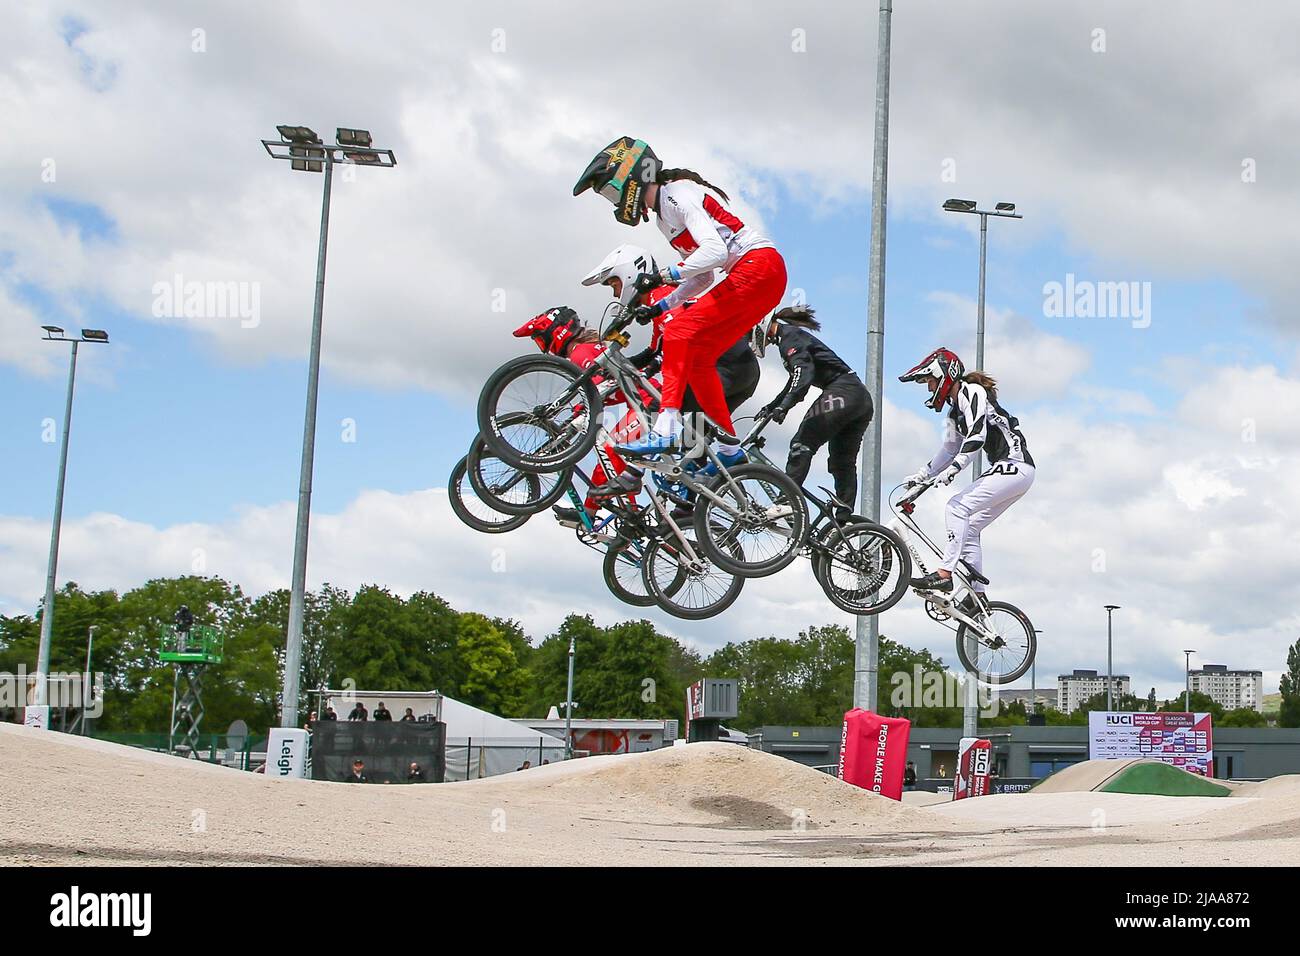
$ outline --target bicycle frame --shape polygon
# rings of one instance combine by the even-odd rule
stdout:
[[[942,560],[944,551],[922,529],[913,516],[915,502],[934,485],[927,482],[890,505],[895,518],[888,526],[901,537],[911,553],[914,568],[923,576],[928,570],[926,564],[919,553],[915,542],[919,540],[925,545],[936,564]],[[976,619],[962,611],[959,606],[959,598],[967,594],[973,596],[978,594],[973,587],[963,559],[953,573],[954,587],[950,595],[928,594],[926,600],[951,618],[959,621],[974,629],[985,638],[994,638],[998,635],[989,631],[983,620],[983,615]],[[953,630],[957,629],[947,622],[936,618],[941,623]],[[975,597],[976,602],[983,608],[984,603],[981,598]]]

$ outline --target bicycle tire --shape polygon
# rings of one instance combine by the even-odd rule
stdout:
[[[465,502],[464,485],[466,484],[467,456],[461,458],[450,474],[448,486],[448,497],[454,514],[467,526],[482,533],[499,534],[515,530],[528,521],[531,515],[508,515],[493,508],[488,502],[478,499],[482,505],[488,508],[497,520],[492,520],[487,516],[480,516],[473,513]]]
[[[686,620],[703,620],[716,616],[730,607],[739,596],[745,581],[744,577],[712,565],[713,569],[730,577],[730,583],[722,589],[718,598],[711,603],[701,607],[689,607],[678,600],[679,595],[694,593],[692,575],[679,564],[667,587],[659,583],[656,567],[663,561],[676,561],[670,545],[662,539],[653,539],[647,544],[642,561],[642,571],[647,590],[653,597],[660,609],[675,617]],[[675,593],[668,593],[673,583],[680,580]]]
[[[490,376],[478,398],[477,415],[480,434],[495,455],[512,467],[536,473],[559,471],[576,464],[594,448],[601,422],[602,403],[597,388],[575,364],[556,356],[539,354],[522,356],[505,363]],[[555,376],[552,400],[565,390],[564,381],[572,385],[582,380],[574,404],[557,412],[555,419],[544,419],[534,413],[535,406],[528,408],[500,408],[504,393],[514,383],[531,374]],[[525,424],[533,425],[536,437],[549,434],[552,442],[570,426],[577,426],[577,432],[559,447],[549,448],[547,442],[534,447],[516,447],[505,432],[505,428],[517,428]],[[515,420],[503,425],[501,419],[521,414],[528,416],[526,423]],[[586,410],[565,422],[566,416],[578,405]],[[523,405],[523,395],[516,400]]]
[[[498,511],[513,515],[531,515],[545,511],[561,499],[570,488],[573,471],[571,467],[557,472],[534,473],[510,466],[492,452],[480,436],[472,446],[467,458],[467,477],[476,495]],[[502,484],[498,481],[493,488],[483,476],[484,458],[498,460],[516,472],[518,481],[524,482],[524,492],[516,497],[505,497]]]
[[[694,524],[695,535],[707,557],[721,569],[746,577],[765,577],[782,570],[795,560],[801,552],[808,532],[809,518],[802,490],[796,482],[782,471],[766,465],[750,462],[728,468],[729,476],[743,489],[745,480],[755,481],[767,491],[775,504],[785,504],[791,507],[787,533],[778,536],[787,538],[787,542],[778,554],[758,560],[745,560],[747,553],[742,543],[739,551],[740,561],[732,548],[723,549],[721,545],[732,541],[741,542],[750,531],[720,524],[709,517],[715,513],[716,505],[701,494],[696,502]],[[708,488],[715,493],[727,490],[726,476],[720,474]]]
[[[858,616],[872,616],[893,608],[906,594],[911,574],[911,557],[905,544],[895,532],[874,522],[859,521],[839,529],[830,528],[822,543],[813,563],[815,577],[829,600],[839,609]],[[838,549],[843,541],[853,548],[853,537],[876,539],[884,543],[878,566],[871,570],[871,581],[880,580],[874,591],[866,588],[849,589],[841,586],[832,578],[837,566],[849,569],[848,563],[842,560],[837,565]],[[897,578],[883,598],[875,600],[863,600],[873,595],[878,595],[895,572]]]
[[[960,623],[957,632],[957,653],[964,670],[969,673],[974,673],[981,682],[988,684],[1006,684],[1014,682],[1028,672],[1033,663],[1036,653],[1036,636],[1032,623],[1022,611],[1009,603],[1000,601],[988,601],[990,611],[1001,611],[1016,622],[1017,637],[1023,629],[1027,651],[1022,660],[1010,671],[981,671],[975,662],[969,661],[966,649],[967,632],[971,630],[964,622]]]

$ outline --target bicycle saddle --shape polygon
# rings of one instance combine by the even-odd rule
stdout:
[[[977,571],[963,558],[960,562],[970,578],[973,580],[986,585],[990,584],[989,579]]]

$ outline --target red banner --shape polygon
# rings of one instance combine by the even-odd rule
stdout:
[[[987,795],[991,792],[990,785],[992,754],[992,746],[990,740],[975,738],[962,738],[960,742],[957,769],[953,792],[953,800]]]
[[[897,800],[901,798],[910,726],[910,720],[884,717],[868,711],[855,708],[846,713],[843,724],[839,776],[846,782]]]

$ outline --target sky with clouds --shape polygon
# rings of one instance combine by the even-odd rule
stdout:
[[[397,168],[336,176],[332,205],[309,583],[435,590],[458,607],[514,615],[538,638],[576,608],[608,623],[630,616],[602,587],[598,559],[542,515],[507,537],[481,536],[458,524],[446,503],[446,476],[473,438],[472,403],[485,376],[520,347],[507,333],[541,309],[566,302],[594,322],[606,299],[577,282],[616,243],[634,240],[668,255],[653,225],[629,232],[596,197],[571,198],[571,183],[597,149],[627,132],[728,190],[741,217],[761,223],[788,260],[791,286],[819,310],[827,341],[859,369],[864,357],[876,32],[873,4],[661,1],[635,32],[611,26],[606,5],[497,2],[452,8],[420,4],[147,2],[10,4],[0,42],[0,110],[11,132],[0,147],[0,613],[32,613],[42,591],[66,377],[67,347],[41,342],[40,324],[109,329],[113,344],[80,349],[59,580],[119,589],[198,568],[258,592],[288,585],[322,180],[268,159],[259,142],[281,123],[364,126],[397,155]],[[1015,202],[1026,218],[989,224],[988,360],[1040,466],[1034,490],[984,535],[994,591],[1025,608],[1040,629],[1039,686],[1076,667],[1105,667],[1105,603],[1116,603],[1116,669],[1168,696],[1182,687],[1182,648],[1197,648],[1199,661],[1263,670],[1270,691],[1300,630],[1300,373],[1296,317],[1300,182],[1289,171],[1300,148],[1300,63],[1292,49],[1299,15],[1285,2],[1258,2],[1230,14],[1207,2],[895,2],[883,426],[886,487],[915,470],[940,442],[940,421],[896,375],[940,343],[973,360],[978,220],[941,212],[946,197]],[[751,582],[727,614],[696,624],[650,612],[658,625],[701,649],[847,618],[832,608],[802,562],[774,577]],[[1132,282],[1142,310],[1096,316],[1053,306],[1048,289]],[[884,634],[953,658],[951,639],[910,598],[881,618]],[[245,307],[188,312],[163,300],[175,283],[237,284]],[[755,407],[784,377],[772,356]]]

